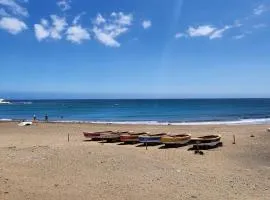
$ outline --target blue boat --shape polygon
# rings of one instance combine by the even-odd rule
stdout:
[[[162,133],[154,134],[147,133],[147,134],[139,136],[139,138],[138,138],[140,143],[145,143],[143,144],[150,143],[161,143],[160,139],[161,139],[162,136],[166,135],[166,133]]]

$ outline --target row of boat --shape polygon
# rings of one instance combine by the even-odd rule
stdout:
[[[108,142],[116,142],[120,141],[126,143],[138,143],[138,142],[146,144],[160,144],[171,145],[176,144],[183,145],[188,143],[192,141],[195,144],[199,146],[215,146],[219,144],[221,139],[221,135],[207,135],[199,137],[192,138],[190,134],[180,134],[158,133],[139,132],[121,131],[103,131],[101,132],[85,132],[83,133],[85,138],[93,140],[104,140]]]

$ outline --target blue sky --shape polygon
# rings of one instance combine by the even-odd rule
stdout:
[[[159,98],[256,97],[270,97],[270,58],[269,54],[270,50],[270,0],[264,0],[135,0],[131,1],[123,0],[59,0],[0,0],[0,97],[7,98]]]

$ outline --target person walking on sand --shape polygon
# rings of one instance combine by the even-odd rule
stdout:
[[[48,122],[48,116],[49,115],[45,114],[45,121]]]

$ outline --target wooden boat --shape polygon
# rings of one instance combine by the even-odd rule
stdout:
[[[98,139],[108,141],[106,142],[110,142],[114,141],[117,142],[115,141],[120,141],[120,135],[112,132],[113,133],[104,133],[97,137]]]
[[[120,141],[120,137],[121,135],[130,133],[132,132],[126,131],[117,131],[119,130],[115,131],[107,132],[102,133],[98,136],[95,138],[102,140],[106,140],[108,142],[115,142]]]
[[[195,144],[196,142],[196,146],[208,146],[213,147],[218,145],[219,144],[221,139],[221,135],[208,135],[199,137],[196,138],[192,138],[192,140]]]
[[[165,136],[162,136],[160,140],[161,142],[162,143],[166,145],[171,144],[187,144],[191,139],[191,135],[189,134],[169,134]]]
[[[130,132],[128,134],[124,134],[120,135],[120,141],[123,142],[139,142],[139,136],[144,134],[148,134],[145,132],[140,132],[136,133]]]
[[[99,139],[99,136],[100,138],[101,134],[112,133],[112,131],[101,131],[99,132],[83,132],[84,136],[85,137],[91,139]]]
[[[148,133],[149,134],[141,135],[138,137],[140,143],[161,143],[161,137],[166,135],[166,133],[156,133],[152,134]]]

